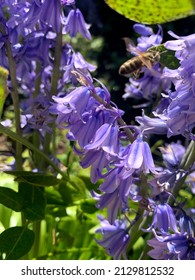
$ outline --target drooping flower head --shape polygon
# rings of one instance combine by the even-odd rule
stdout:
[[[95,232],[103,234],[102,235],[102,240],[97,240],[98,245],[99,244],[106,249],[107,253],[112,256],[116,260],[121,258],[126,259],[126,250],[130,240],[127,229],[126,228],[126,222],[125,220],[121,220],[115,221],[114,225],[110,225],[108,221],[102,217],[100,215],[99,217],[102,227]]]

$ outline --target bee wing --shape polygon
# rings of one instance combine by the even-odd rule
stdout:
[[[133,41],[134,40],[132,40],[129,38],[124,37],[123,40],[125,41],[126,49],[127,51],[135,55],[139,55],[141,53],[136,47]]]
[[[155,77],[161,77],[161,74],[152,67],[154,66],[150,60],[143,55],[142,56],[140,55],[139,57],[143,64],[145,66],[150,70],[151,74]]]

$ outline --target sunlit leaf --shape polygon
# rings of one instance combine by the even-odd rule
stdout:
[[[171,50],[166,49],[163,44],[162,45],[156,46],[153,47],[148,50],[158,51],[160,54],[160,63],[164,66],[168,67],[170,69],[177,69],[180,65],[179,61],[175,56],[175,52]]]
[[[1,115],[3,110],[4,103],[8,93],[7,87],[7,83],[8,73],[7,69],[6,69],[2,67],[0,67],[0,117],[1,119]]]
[[[25,227],[13,227],[3,231],[0,235],[0,253],[2,258],[9,260],[15,260],[19,259],[23,256],[28,253],[32,246],[34,241],[34,232]]]
[[[125,0],[127,1],[121,0],[105,0],[106,3],[113,9],[119,13],[132,20],[137,22],[149,24],[165,23],[168,22],[195,14],[195,4],[194,0],[168,0],[164,1],[160,0]]]

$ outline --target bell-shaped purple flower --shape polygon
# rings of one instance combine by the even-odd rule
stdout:
[[[167,236],[163,236],[163,237],[155,235],[157,239],[156,244],[153,243],[152,247],[153,245],[154,245],[160,254],[159,256],[156,251],[156,256],[154,256],[153,250],[152,249],[153,252],[149,252],[149,255],[155,257],[158,259],[163,259],[184,260],[195,260],[195,239],[194,237],[190,237],[185,233],[177,233],[175,234],[168,234]],[[166,254],[164,254],[162,258],[162,254],[158,248],[162,248],[163,247]]]
[[[107,220],[100,216],[99,217],[102,227],[95,232],[103,234],[102,235],[102,240],[96,240],[99,245],[106,249],[107,253],[117,260],[122,258],[123,256],[123,259],[127,259],[126,254],[127,247],[129,243],[130,239],[130,236],[128,235],[128,231],[126,227],[126,221],[124,220],[116,220],[112,226]]]
[[[163,159],[166,165],[169,170],[173,170],[178,169],[182,159],[186,150],[180,143],[172,143],[165,147],[166,148],[162,147],[159,148],[163,156]]]
[[[172,209],[167,203],[163,203],[165,204],[159,204],[155,206],[152,207],[154,207],[153,211],[154,211],[152,224],[151,225],[147,230],[148,231],[158,228],[162,233],[168,233],[168,232],[170,229],[174,231],[174,232],[178,232],[176,219]]]
[[[153,228],[153,231],[156,241],[153,239],[148,242],[154,249],[148,253],[149,255],[156,259],[164,259],[187,260],[195,260],[195,226],[194,222],[190,216],[186,215],[184,211],[176,208],[180,212],[176,214],[177,219],[179,220],[178,224],[178,228],[177,232],[171,233],[167,232],[167,233],[163,231],[160,236],[160,232],[157,234]],[[163,255],[161,248],[165,249],[164,250]]]
[[[138,136],[138,138],[129,146],[131,147],[127,147],[127,153],[126,157],[124,161],[124,164],[127,169],[131,169],[139,171],[142,171],[147,174],[148,173],[151,171],[152,173],[156,173],[156,170],[152,156],[150,148],[147,142],[143,141],[142,136]]]
[[[101,148],[106,152],[112,155],[113,155],[117,156],[119,151],[119,140],[118,131],[119,129],[117,125],[116,124],[114,125],[107,123],[105,123],[96,131],[94,137],[90,143],[85,146],[84,147],[85,150],[99,149]]]
[[[88,87],[82,86],[77,88],[70,93],[68,94],[64,97],[59,97],[53,96],[54,101],[58,104],[55,111],[54,109],[53,112],[54,113],[59,113],[71,115],[69,114],[74,113],[78,116],[78,119],[82,119],[82,114],[85,110],[89,99],[90,97],[90,92]]]
[[[161,242],[159,241],[155,238],[152,239],[147,241],[147,242],[150,247],[154,247],[148,253],[148,255],[152,258],[156,260],[169,260],[174,259],[174,254],[169,252],[168,247],[167,249],[167,244],[165,242]]]
[[[140,116],[136,117],[136,121],[140,124],[140,127],[139,127],[141,130],[145,135],[150,134],[166,134],[167,132],[167,125],[165,121],[159,118],[151,118],[145,115],[143,111],[142,116]]]
[[[88,29],[89,29],[90,26],[86,24],[86,23],[80,10],[78,9],[74,10],[71,10],[69,13],[65,23],[64,31],[70,35],[72,37],[76,37],[77,33],[79,33],[85,38],[89,40],[91,40],[91,35]]]
[[[52,26],[53,30],[57,33],[60,31],[62,19],[61,9],[61,5],[60,0],[45,0],[42,6],[41,5],[40,19],[43,23],[47,23],[48,25]]]

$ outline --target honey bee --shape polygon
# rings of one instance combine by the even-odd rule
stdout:
[[[136,55],[136,56],[128,60],[121,65],[119,69],[119,73],[120,75],[129,76],[130,74],[134,74],[135,77],[138,78],[141,71],[142,67],[147,67],[154,75],[156,72],[152,67],[160,61],[160,52],[155,50],[151,50],[144,52],[139,51],[133,44],[131,40],[126,38],[124,38],[127,48],[127,50]]]

